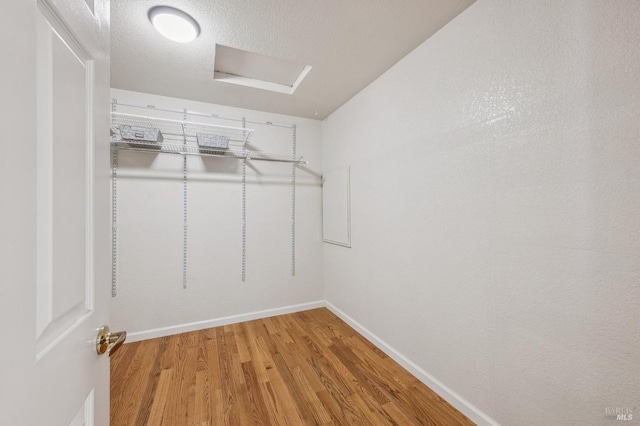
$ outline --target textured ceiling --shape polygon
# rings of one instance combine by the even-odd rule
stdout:
[[[112,0],[111,87],[316,119],[325,118],[470,5],[473,0],[170,0]],[[277,93],[212,80],[216,43],[314,67],[292,95]],[[200,24],[202,33],[194,42],[183,44],[164,39],[147,20],[147,9],[158,4],[174,6],[192,15]]]

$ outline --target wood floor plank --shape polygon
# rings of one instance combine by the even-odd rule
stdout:
[[[212,425],[224,425],[224,414],[220,407],[222,407],[223,401],[221,388],[216,388],[213,392],[212,404],[210,407],[210,416]]]
[[[180,392],[182,384],[184,367],[186,362],[186,336],[182,335],[169,336],[169,341],[167,351],[167,356],[162,359],[161,364],[162,368],[170,368],[172,371],[172,381],[169,387],[168,392],[163,420],[162,424],[166,426],[173,425],[183,424],[186,419],[181,423],[179,421],[180,417],[178,411],[179,406],[182,398]],[[147,343],[144,341],[141,343]]]
[[[382,406],[382,407],[387,414],[393,419],[394,423],[400,426],[410,426],[415,424],[415,422],[407,417],[403,412],[403,411],[398,408],[399,407],[392,402],[390,402]]]
[[[353,404],[357,405],[365,417],[367,424],[384,426],[390,426],[394,424],[390,417],[386,414],[380,405],[373,405],[368,403],[365,399],[366,393],[357,392],[351,395],[350,398]]]
[[[210,407],[214,407],[215,397],[219,392],[221,396],[220,365],[217,339],[215,329],[209,329],[202,332],[206,337],[204,343],[206,348],[207,362],[207,367],[208,375],[207,380],[209,385],[209,389],[213,394],[215,396],[209,399]],[[209,419],[213,421],[214,417],[211,413],[211,408],[210,411]]]
[[[260,390],[263,396],[266,408],[272,423],[276,425],[286,425],[288,422],[284,414],[284,408],[277,397],[270,381],[259,382]]]
[[[182,371],[182,376],[179,393],[180,398],[177,407],[178,419],[176,425],[180,424],[191,425],[194,418],[195,404],[195,389],[197,349],[192,343],[192,339],[187,339],[186,354]]]
[[[309,361],[309,357],[305,357],[305,352],[298,349],[301,347],[299,343],[294,342],[287,347],[290,348],[290,353],[294,360],[296,365],[300,368],[306,380],[314,392],[319,392],[326,389],[325,388],[320,378],[313,369]]]
[[[284,415],[285,420],[285,424],[292,425],[313,424],[302,420],[302,418],[310,419],[307,412],[306,407],[299,407],[298,402],[287,386],[281,374],[286,374],[287,372],[281,371],[275,368],[275,361],[273,361],[274,367],[268,369],[269,381],[272,387],[274,400],[280,408],[280,412]]]
[[[154,363],[153,361],[156,355],[159,344],[158,339],[154,339],[147,345],[139,345],[134,354],[132,363],[128,366],[127,373],[124,378],[120,391],[115,398],[115,402],[120,409],[114,413],[111,413],[112,424],[121,424],[134,425],[137,417],[143,414],[139,409],[143,401],[145,390],[150,381],[150,377]]]
[[[339,373],[323,358],[319,359],[311,358],[310,362],[320,377],[321,375],[326,390],[340,408],[348,424],[367,424],[365,420],[367,416],[362,412],[362,408],[354,403],[352,396],[357,391],[358,387],[357,383],[353,379],[349,379],[343,376]]]
[[[195,399],[194,408],[194,422],[199,423],[203,423],[209,421],[209,408],[210,404],[209,402],[210,392],[207,379],[208,371],[204,370],[196,371],[195,391],[194,395]]]
[[[241,363],[251,361],[251,355],[248,348],[247,343],[246,335],[244,332],[244,326],[243,322],[238,324],[234,324],[233,331]]]
[[[111,425],[189,426],[300,425],[435,425],[439,426],[468,425],[474,424],[343,321],[325,308],[312,310],[127,344],[111,357]]]
[[[363,391],[374,398],[378,404],[382,405],[390,402],[383,392],[359,369],[357,363],[353,361],[357,359],[353,353],[341,343],[336,340],[329,348],[340,360],[354,377]]]
[[[222,398],[222,404],[220,408],[223,413],[223,418],[224,424],[238,424],[239,420],[237,411],[235,389],[232,378],[232,368],[229,348],[226,338],[226,334],[223,328],[216,328],[216,335],[218,344],[219,362]]]
[[[120,369],[120,363],[124,360],[129,360],[132,356],[130,352],[134,351],[137,346],[132,344],[126,344],[128,345],[123,345],[119,348],[118,352],[121,356],[110,358],[110,365],[112,369]],[[114,382],[111,382],[112,387]]]
[[[347,423],[347,419],[338,403],[334,399],[329,393],[326,389],[316,392],[318,398],[329,415],[330,415],[332,423],[335,425],[341,425],[348,426],[352,423]]]
[[[173,369],[165,369],[160,371],[158,383],[152,404],[149,411],[148,425],[161,425],[165,409],[168,392],[173,376]]]
[[[286,363],[282,354],[276,352],[273,356],[276,367],[289,391],[304,421],[304,424],[321,424],[330,420],[324,409],[314,410],[314,406],[318,408],[318,404],[312,404],[319,401],[308,385],[295,380],[294,373]],[[304,397],[313,393],[314,397],[315,401],[310,401]],[[321,402],[319,406],[321,407]]]
[[[150,374],[149,379],[147,383],[137,411],[138,413],[134,424],[141,425],[147,425],[151,407],[155,396],[157,392],[157,388],[160,376],[160,359],[165,350],[168,345],[168,338],[160,338],[158,341],[158,347],[156,351],[156,355],[153,359],[153,365],[150,371],[156,374]]]
[[[267,373],[267,368],[272,368],[272,364],[264,352],[259,346],[253,322],[246,322],[244,329],[247,343],[250,355],[253,362],[258,380],[261,383],[265,383],[269,381],[269,377]]]
[[[248,397],[249,398],[251,411],[256,424],[269,425],[273,423],[270,418],[265,401],[265,397],[262,392],[252,361],[248,361],[241,364],[245,375],[245,381]]]

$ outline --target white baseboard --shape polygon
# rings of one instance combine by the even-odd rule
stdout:
[[[133,342],[172,335],[182,333],[237,323],[297,312],[318,308],[327,306],[324,301],[316,301],[307,303],[248,313],[195,322],[129,333],[127,336],[127,342]]]
[[[478,425],[499,426],[497,422],[473,405],[468,401],[421,368],[359,323],[329,302],[324,302],[327,308],[366,338],[373,344],[394,360],[458,410]]]

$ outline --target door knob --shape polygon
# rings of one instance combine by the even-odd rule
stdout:
[[[127,334],[126,331],[114,332],[110,332],[109,326],[105,325],[98,330],[96,341],[96,350],[99,355],[103,355],[107,351],[109,356],[119,349],[126,339]]]

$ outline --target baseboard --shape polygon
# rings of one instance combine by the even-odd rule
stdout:
[[[329,302],[324,302],[327,308],[366,338],[373,344],[394,360],[458,410],[478,425],[499,426],[497,422],[466,400],[461,396],[438,380],[409,359],[396,350],[359,323]]]
[[[265,310],[201,321],[135,332],[128,333],[127,338],[127,342],[133,342],[172,335],[187,332],[226,325],[241,322],[248,321],[270,317],[324,307],[326,306],[324,301],[316,301],[307,303],[287,306],[279,308]]]

